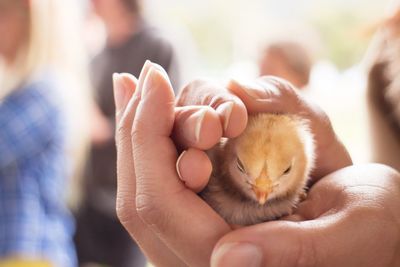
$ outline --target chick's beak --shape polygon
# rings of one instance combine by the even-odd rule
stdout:
[[[273,188],[271,179],[265,178],[258,178],[255,180],[255,184],[252,187],[253,191],[254,191],[260,205],[264,205],[266,203],[268,196],[272,191]]]

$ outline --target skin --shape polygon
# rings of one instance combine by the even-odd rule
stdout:
[[[269,48],[267,48],[261,58],[259,64],[259,76],[265,76],[267,75],[280,77],[290,82],[298,88],[304,88],[307,84],[301,74],[300,74],[295,70],[293,68],[288,61],[288,58],[279,51]]]
[[[121,0],[91,0],[94,12],[102,19],[105,25],[107,33],[107,41],[109,46],[118,46],[123,43],[132,36],[132,35],[137,29],[137,24],[138,14],[130,13],[125,7]]]
[[[118,152],[117,168],[118,176],[117,213],[121,222],[153,263],[157,266],[211,266],[235,266],[340,266],[394,266],[399,263],[400,181],[399,174],[389,168],[378,165],[355,166],[334,172],[352,164],[347,152],[334,133],[326,116],[321,110],[300,98],[293,88],[285,82],[274,78],[264,78],[251,85],[241,85],[232,81],[228,86],[228,90],[205,81],[195,81],[185,88],[176,100],[166,74],[159,66],[146,62],[138,81],[130,75],[124,75],[115,80],[117,116],[117,132],[116,137]],[[187,186],[194,182],[192,177],[196,177],[197,192],[206,183],[211,169],[203,151],[219,141],[221,136],[232,137],[239,135],[246,125],[247,111],[251,113],[284,111],[299,114],[309,119],[316,140],[317,162],[313,177],[316,182],[306,201],[301,205],[296,214],[283,221],[274,221],[234,230]],[[220,106],[231,101],[233,106],[228,113]],[[180,150],[190,148],[178,159]],[[212,124],[213,132],[207,131]]]
[[[28,31],[27,27],[27,23],[28,1],[23,1],[20,0],[16,1],[0,1],[0,36],[7,36],[7,38],[0,38],[0,54],[5,60],[7,64],[12,64],[22,44],[25,42]]]
[[[272,51],[268,49],[264,54],[260,62],[259,68],[260,70],[260,76],[270,75],[275,76],[281,77],[289,81],[294,85],[299,88],[303,87],[304,85],[300,80],[297,74],[293,72],[287,62],[287,59],[280,54],[276,52]]]
[[[314,185],[310,191],[307,200],[301,203],[295,215],[285,219],[290,221],[277,221],[239,229],[223,237],[218,243],[213,252],[212,266],[252,266],[246,264],[253,259],[258,259],[254,266],[298,267],[303,266],[335,267],[340,266],[364,266],[368,267],[379,266],[400,266],[400,214],[399,210],[400,190],[400,174],[384,165],[372,165],[354,166],[342,169],[327,176]],[[241,247],[245,249],[246,253],[241,252]]]

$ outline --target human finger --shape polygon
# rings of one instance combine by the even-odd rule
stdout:
[[[305,119],[308,123],[315,140],[315,152],[316,156],[315,163],[316,168],[313,169],[311,175],[314,182],[323,177],[339,169],[352,165],[350,154],[336,135],[329,118],[325,112],[318,106],[304,97],[289,83],[281,79],[270,76],[266,76],[260,78],[253,82],[249,83],[244,83],[233,80],[231,80],[227,87],[229,91],[237,96],[242,100],[250,114],[268,113],[294,114]]]
[[[398,247],[398,220],[399,216],[398,201],[400,194],[400,175],[391,169],[384,166],[369,164],[369,165],[349,167],[333,173],[319,181],[311,193],[311,199],[299,214],[311,218],[301,222],[275,221],[243,228],[229,233],[220,240],[213,253],[211,265],[220,267],[251,266],[286,267],[316,266],[327,267],[352,266],[356,267],[395,266],[399,263],[400,259],[397,255]],[[312,210],[305,213],[306,208]]]
[[[177,147],[181,149],[194,148],[205,150],[212,148],[219,141],[222,136],[223,130],[218,113],[213,109],[207,106],[187,106],[175,108],[175,122],[172,137]]]
[[[281,83],[277,83],[272,76],[265,76],[251,82],[240,82],[234,79],[230,80],[227,86],[228,91],[239,97],[242,100],[250,114],[259,113],[294,113],[299,111],[299,104],[302,102],[298,100],[299,96],[292,85],[283,81]]]
[[[197,105],[209,106],[217,112],[220,118],[222,129],[223,127],[223,136],[231,138],[236,137],[242,133],[247,124],[247,111],[241,100],[236,96],[230,93],[222,86],[216,83],[204,80],[195,80],[183,88],[177,97],[176,104],[179,107]]]
[[[131,137],[131,130],[137,107],[140,97],[140,92],[137,88],[138,81],[135,77],[129,74],[117,74],[113,75],[116,110],[116,120],[117,168],[117,201],[116,206],[117,214],[122,224],[136,241],[146,255],[149,260],[156,265],[171,266],[186,266],[183,262],[166,246],[140,218],[136,211],[136,204],[135,200],[136,188],[136,182],[133,159]],[[142,73],[148,72],[149,61],[144,66]]]
[[[204,188],[208,183],[212,170],[212,165],[210,160],[205,152],[203,151],[192,148],[190,148],[182,152],[177,161],[176,166],[177,172],[180,179],[184,182],[186,186],[192,190],[197,193],[204,189]]]
[[[134,76],[128,73],[113,73],[114,98],[116,109],[116,124],[118,125],[126,109],[126,107],[132,97],[136,89],[138,81]]]
[[[150,68],[143,85],[141,98],[132,128],[132,136],[134,163],[137,181],[136,194],[136,207],[140,217],[175,253],[180,255],[181,259],[190,266],[208,266],[213,246],[221,236],[230,230],[225,221],[191,190],[186,187],[179,178],[176,170],[177,152],[174,144],[170,137],[173,129],[175,117],[174,108],[175,110],[173,91],[166,73],[160,68]]]

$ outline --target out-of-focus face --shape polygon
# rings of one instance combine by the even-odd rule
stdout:
[[[259,64],[259,76],[276,76],[284,79],[290,82],[298,88],[300,89],[307,85],[308,79],[304,78],[305,73],[300,72],[291,66],[290,59],[281,51],[277,50],[273,48],[267,48],[264,53],[260,59]],[[294,52],[299,53],[307,53],[306,50],[303,51],[302,47],[294,46]],[[302,61],[307,60],[308,55],[299,54],[300,60]]]
[[[91,0],[92,5],[95,12],[98,16],[102,18],[106,22],[114,19],[115,17],[120,15],[121,9],[123,9],[124,8],[122,3],[121,0]]]
[[[16,54],[18,50],[25,41],[27,37],[28,33],[28,2],[24,0],[0,0],[0,55],[8,62],[12,62],[15,58]]]
[[[260,76],[265,76],[270,75],[279,77],[283,78],[292,82],[291,79],[291,74],[287,64],[286,63],[286,59],[284,58],[278,53],[270,49],[267,49],[261,59],[259,64]]]

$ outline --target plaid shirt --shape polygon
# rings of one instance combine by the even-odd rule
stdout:
[[[48,260],[58,267],[69,267],[76,266],[75,253],[73,247],[72,238],[74,227],[65,204],[65,199],[67,168],[65,153],[65,136],[62,124],[63,120],[60,106],[57,102],[56,89],[56,83],[48,79],[41,79],[19,89],[0,102],[0,258],[17,255],[24,257]]]

